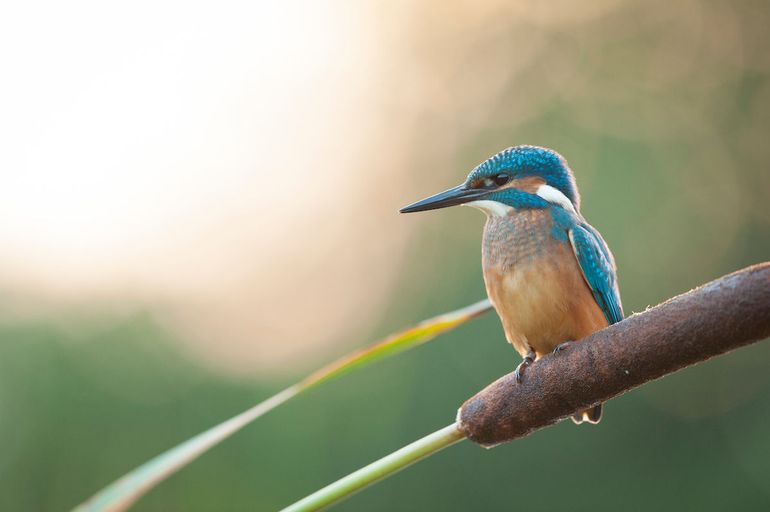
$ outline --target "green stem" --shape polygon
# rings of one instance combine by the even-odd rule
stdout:
[[[456,422],[448,426],[406,446],[348,475],[291,505],[285,508],[280,512],[308,512],[320,510],[350,496],[356,492],[372,484],[393,474],[419,460],[435,453],[464,439],[464,435],[457,429]]]

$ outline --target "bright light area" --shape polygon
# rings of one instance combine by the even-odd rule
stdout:
[[[346,201],[335,203],[334,197],[346,198],[363,140],[359,114],[369,106],[363,92],[370,81],[365,13],[350,13],[350,8],[307,2],[245,2],[238,4],[200,4],[181,2],[98,3],[18,2],[6,5],[0,15],[0,124],[2,184],[0,188],[0,275],[4,289],[31,290],[75,299],[93,294],[127,293],[162,303],[178,314],[179,300],[163,301],[173,296],[196,306],[180,311],[185,332],[222,346],[229,338],[245,340],[271,333],[271,343],[308,336],[284,325],[284,312],[308,299],[285,294],[283,303],[273,301],[287,287],[303,286],[316,303],[336,272],[302,266],[315,257],[332,257],[335,243],[344,244]],[[352,313],[332,315],[321,306],[308,326],[328,331]],[[237,332],[244,316],[254,323]],[[314,286],[304,274],[314,274]]]
[[[14,16],[2,16],[0,31],[4,76],[0,91],[3,149],[0,158],[4,184],[0,189],[0,241],[5,265],[36,273],[51,265],[44,278],[88,278],[111,269],[94,267],[94,263],[110,259],[109,267],[132,265],[194,235],[195,231],[242,207],[262,216],[285,207],[288,194],[297,194],[294,185],[313,178],[313,169],[294,149],[297,140],[307,140],[329,108],[314,103],[310,84],[322,82],[326,71],[320,63],[337,60],[344,47],[345,27],[332,26],[322,11],[288,2],[251,4],[200,11],[186,3],[121,7],[96,2],[77,5],[52,3],[44,5],[16,3]],[[266,186],[281,183],[291,186],[270,187],[270,193],[257,193]]]

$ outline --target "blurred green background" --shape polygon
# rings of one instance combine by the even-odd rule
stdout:
[[[424,318],[474,302],[485,296],[478,253],[483,216],[466,208],[398,218],[397,207],[459,183],[469,169],[496,151],[520,143],[549,146],[564,154],[575,172],[583,199],[583,215],[602,233],[616,256],[625,313],[636,312],[719,276],[770,257],[770,6],[764,1],[662,2],[603,1],[585,5],[574,2],[396,3],[327,3],[313,11],[348,27],[361,24],[367,32],[362,57],[337,74],[333,62],[283,61],[284,67],[316,66],[316,76],[333,75],[314,101],[353,112],[349,126],[330,125],[327,150],[314,155],[317,166],[267,168],[247,197],[270,196],[277,182],[293,190],[308,189],[304,169],[323,174],[326,155],[349,155],[349,162],[321,191],[326,209],[305,209],[302,194],[291,200],[307,230],[329,223],[352,238],[332,239],[331,248],[298,243],[287,266],[269,271],[254,263],[248,282],[257,290],[274,273],[286,294],[250,301],[247,295],[221,301],[222,310],[237,302],[251,319],[269,306],[288,313],[283,322],[295,324],[293,352],[258,324],[247,333],[261,349],[243,367],[209,359],[233,333],[226,329],[186,346],[189,331],[169,322],[151,294],[110,293],[120,312],[76,300],[76,284],[45,302],[54,306],[28,315],[27,308],[47,293],[9,277],[0,286],[0,440],[0,510],[62,510],[73,506],[143,461],[265,398],[339,355]],[[334,510],[768,510],[770,498],[770,344],[761,343],[662,379],[610,402],[599,427],[576,427],[568,421],[491,451],[463,442],[339,504]],[[517,354],[506,344],[497,318],[490,313],[421,348],[341,378],[286,404],[202,457],[141,500],[135,510],[275,510],[365,464],[451,422],[460,403],[519,362]],[[259,6],[245,16],[258,26],[280,22],[275,41],[299,37],[299,53],[317,42],[292,31],[291,16],[275,20]],[[241,247],[216,240],[222,249],[277,260],[281,241]],[[257,233],[285,222],[279,215],[258,218],[243,214],[228,220]],[[361,321],[346,328],[344,318],[323,334],[312,321],[336,308]],[[362,266],[332,273],[336,284],[314,285],[314,277],[348,256]],[[216,22],[226,30],[245,6],[233,5]],[[205,34],[208,8],[197,7],[196,33]],[[366,133],[358,147],[346,138],[352,130]],[[173,28],[176,13],[169,9],[161,20]],[[350,38],[339,47],[351,51],[360,41]],[[312,136],[299,133],[297,154]],[[103,260],[80,253],[90,266]],[[249,110],[244,116],[282,115]],[[353,215],[328,217],[350,207]],[[323,115],[312,131],[323,132]],[[367,278],[384,284],[367,289]],[[271,346],[284,355],[272,360]]]

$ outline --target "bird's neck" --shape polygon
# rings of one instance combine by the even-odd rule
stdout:
[[[534,260],[545,255],[552,246],[557,243],[563,243],[567,241],[566,230],[562,229],[560,220],[556,218],[551,208],[538,208],[536,209],[511,209],[505,216],[487,215],[487,221],[484,230],[482,245],[482,259],[484,266],[493,266],[503,270],[511,266]]]

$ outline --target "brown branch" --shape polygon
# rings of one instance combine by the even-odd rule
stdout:
[[[502,377],[465,402],[458,412],[458,427],[470,440],[487,447],[507,442],[554,423],[578,411],[607,400],[640,385],[690,365],[770,336],[770,261],[744,269],[711,282],[607,328],[569,346],[561,354],[545,356],[527,369],[522,383],[517,385],[512,373]]]

